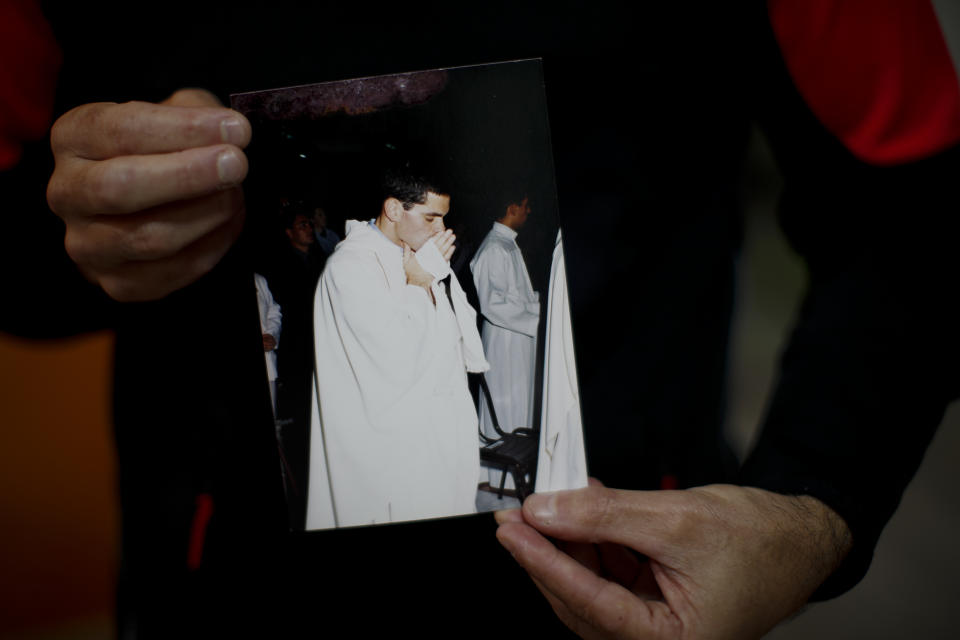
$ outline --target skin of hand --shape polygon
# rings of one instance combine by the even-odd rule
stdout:
[[[46,192],[50,208],[66,222],[65,249],[87,278],[101,286],[112,297],[121,301],[156,300],[194,281],[213,268],[239,236],[245,215],[241,183],[249,168],[243,150],[249,142],[252,128],[241,114],[222,107],[214,94],[194,88],[178,91],[158,105],[142,102],[85,104],[59,117],[51,131],[51,144],[56,164]]]
[[[425,270],[415,258],[415,252],[410,246],[402,241],[403,255],[403,265],[407,279],[407,283],[423,287],[429,291],[435,277]],[[456,238],[451,229],[447,229],[432,236],[427,242],[434,242],[445,261],[449,261],[455,249],[454,243]]]
[[[604,488],[594,481],[587,489],[531,495],[519,510],[497,512],[499,541],[527,571],[563,622],[583,638],[680,639],[756,639],[803,606],[814,590],[834,571],[851,547],[851,535],[844,521],[824,504],[809,496],[784,496],[759,489],[716,484],[680,491],[627,491]],[[544,536],[558,540],[556,546]]]
[[[449,262],[455,250],[455,243],[456,237],[452,230],[453,229],[446,229],[431,238],[446,262]]]
[[[433,275],[425,270],[414,257],[415,253],[411,247],[405,243],[402,243],[403,253],[403,265],[408,284],[422,287],[429,292],[432,283],[434,279]]]
[[[277,343],[275,339],[272,335],[268,333],[262,334],[264,351],[267,352],[275,349]]]

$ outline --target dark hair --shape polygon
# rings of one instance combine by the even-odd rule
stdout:
[[[292,229],[298,216],[305,216],[308,220],[312,219],[312,210],[305,202],[295,202],[287,205],[282,209],[282,220],[284,229]]]
[[[500,193],[497,197],[498,206],[497,218],[503,217],[507,212],[507,208],[512,204],[520,205],[524,198],[530,198],[530,193],[526,186],[519,184],[504,184]]]
[[[422,204],[426,202],[427,194],[432,192],[438,195],[449,195],[449,190],[436,171],[428,168],[424,165],[408,161],[388,167],[383,175],[381,183],[381,202],[389,198],[395,198],[401,202],[405,210],[409,210],[416,204]]]

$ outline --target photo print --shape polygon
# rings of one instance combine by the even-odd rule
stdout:
[[[389,75],[232,95],[232,107],[246,115],[253,127],[247,195],[247,244],[252,249],[266,365],[292,529],[315,530],[454,516],[518,506],[528,493],[587,486],[581,418],[541,61],[522,61]]]

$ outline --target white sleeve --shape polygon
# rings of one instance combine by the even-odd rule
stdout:
[[[538,300],[529,300],[517,291],[516,284],[519,275],[511,267],[509,257],[505,251],[495,245],[487,245],[477,256],[471,266],[480,304],[480,312],[487,321],[503,328],[532,337],[536,338],[539,319],[540,306]]]
[[[279,339],[281,331],[281,323],[282,315],[280,305],[276,303],[269,288],[265,277],[259,274],[254,274],[258,295],[258,303],[260,306],[261,328],[262,332],[269,334],[279,343]]]

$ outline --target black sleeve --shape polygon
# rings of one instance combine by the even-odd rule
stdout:
[[[955,254],[957,197],[950,186],[960,167],[960,148],[914,165],[887,169],[861,167],[833,183],[821,175],[795,175],[794,188],[785,194],[781,212],[783,226],[810,268],[810,285],[782,360],[780,375],[759,442],[742,470],[741,482],[783,493],[813,495],[834,509],[850,525],[854,547],[839,570],[814,595],[818,600],[835,596],[855,585],[868,570],[876,542],[916,471],[950,401],[957,396],[960,355],[957,334],[958,269]]]
[[[955,186],[960,170],[960,147],[922,160],[890,167],[872,166],[853,156],[816,118],[792,83],[761,2],[754,23],[757,77],[751,97],[754,113],[769,141],[785,181],[778,215],[786,237],[808,266],[808,288],[780,364],[779,376],[758,443],[741,470],[740,483],[788,494],[813,495],[835,510],[849,524],[854,546],[843,564],[813,596],[817,600],[836,596],[854,586],[868,570],[876,543],[919,465],[949,402],[958,395],[960,376],[959,304],[960,263],[955,259],[960,195]]]

